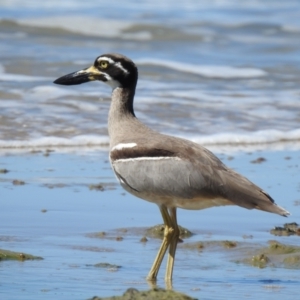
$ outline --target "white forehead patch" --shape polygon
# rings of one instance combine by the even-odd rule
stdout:
[[[117,150],[121,150],[125,148],[132,148],[138,145],[135,143],[120,143],[113,147],[111,151]]]
[[[112,59],[108,57],[104,57],[106,56],[98,58],[97,62],[98,60],[98,62],[102,61],[106,61],[111,64],[113,64],[120,69],[126,74],[129,74],[129,71],[123,67],[124,66],[120,63],[122,62],[117,62],[117,63]]]
[[[101,57],[97,59],[98,62],[102,61],[106,61],[110,63],[110,64],[114,64],[116,62],[114,60],[108,57]]]

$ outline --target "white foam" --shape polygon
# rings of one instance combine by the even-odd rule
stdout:
[[[30,93],[31,96],[38,97],[45,97],[45,95],[51,95],[51,97],[60,97],[68,95],[76,95],[79,93],[78,92],[71,89],[67,90],[66,88],[62,88],[58,86],[52,85],[53,86],[47,85],[39,85],[41,86],[37,86],[29,90],[28,93]]]
[[[132,24],[126,21],[122,21],[107,19],[100,19],[91,17],[77,16],[50,16],[52,17],[35,18],[18,20],[17,22],[20,24],[41,27],[53,28],[57,27],[62,28],[69,31],[87,35],[97,36],[116,37],[120,35],[122,29],[125,29]]]
[[[215,151],[220,151],[226,149],[232,151],[250,151],[266,149],[273,149],[280,150],[285,149],[296,150],[300,150],[300,128],[286,132],[277,130],[266,130],[249,133],[227,133],[204,136],[182,136],[183,138],[188,139],[214,150]],[[0,140],[0,150],[29,149],[54,147],[58,151],[66,151],[66,147],[73,151],[74,148],[78,149],[90,147],[108,147],[109,143],[109,136],[84,135],[80,135],[75,137],[70,138],[52,137],[54,136],[35,138],[24,140]]]
[[[109,142],[108,137],[101,136],[87,135],[82,135],[71,138],[53,137],[54,136],[35,138],[27,140],[0,140],[0,148],[4,149],[25,148],[29,149],[36,148],[59,147],[57,148],[64,147],[78,147],[101,146],[108,146]]]
[[[1,63],[0,65],[0,74],[3,73],[5,73],[5,68]]]
[[[142,40],[147,40],[151,39],[152,35],[148,33],[143,32],[139,32],[135,33],[124,32],[134,25],[134,23],[126,20],[107,19],[82,16],[55,16],[39,18],[35,18],[15,20],[18,24],[23,25],[40,27],[47,28],[60,28],[64,29],[68,31],[90,36],[116,38]]]
[[[250,133],[237,133],[239,134],[231,133],[226,133],[210,135],[208,136],[194,137],[191,139],[200,144],[207,145],[247,145],[264,144],[268,144],[280,142],[300,141],[300,128],[293,130],[289,131],[269,130],[263,130]]]
[[[7,81],[24,82],[28,82],[43,81],[47,81],[52,80],[52,78],[39,76],[40,77],[35,76],[23,75],[17,74],[1,73],[0,71],[0,80],[3,81]]]
[[[62,87],[55,85],[40,85],[26,91],[26,95],[30,97],[30,99],[39,100],[45,100],[59,98],[69,96],[79,96],[81,95],[80,90],[73,89]],[[64,102],[66,101],[64,98]],[[83,94],[86,95],[87,93]]]
[[[294,33],[298,33],[300,32],[300,28],[298,26],[294,25],[283,25],[282,28],[282,30],[287,32]]]
[[[46,85],[41,85],[28,90],[25,94],[28,99],[29,97],[31,102],[33,100],[37,101],[46,102],[50,99],[64,98],[60,101],[65,105],[71,105],[83,111],[96,111],[99,109],[99,105],[97,104],[90,103],[84,100],[86,96],[90,96],[99,98],[99,96],[101,93],[93,91],[92,92],[82,91],[78,89],[73,89],[52,85],[54,86]],[[82,101],[68,99],[67,96],[69,97],[71,96],[82,97]],[[47,108],[48,114],[52,110],[57,108],[52,106]],[[59,108],[60,112],[63,108],[62,106]],[[68,116],[67,111],[65,118],[69,117]]]
[[[253,68],[239,68],[228,66],[223,66],[203,65],[182,63],[178,62],[165,60],[155,59],[142,59],[134,61],[138,64],[143,65],[156,65],[173,69],[178,71],[190,73],[200,75],[204,77],[213,78],[222,78],[226,79],[237,78],[252,78],[265,76],[268,74],[264,70]]]

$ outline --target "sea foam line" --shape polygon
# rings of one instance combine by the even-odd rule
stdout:
[[[86,135],[77,136],[72,138],[52,137],[43,137],[26,140],[0,140],[0,149],[6,149],[25,148],[30,149],[34,148],[61,147],[78,147],[101,146],[106,147],[109,145],[109,141],[108,137],[100,136]]]
[[[139,40],[151,40],[152,36],[151,33],[143,31],[144,32],[126,32],[126,28],[127,30],[136,24],[131,21],[107,18],[95,18],[90,16],[88,17],[80,15],[76,16],[72,16],[57,16],[34,18],[21,19],[15,20],[18,24],[22,25],[38,27],[55,28],[61,28],[65,30],[79,34],[91,36],[114,38],[130,39]]]
[[[222,78],[226,79],[239,78],[252,78],[266,76],[267,72],[263,70],[255,68],[240,68],[228,66],[201,65],[193,64],[182,63],[174,61],[163,60],[157,59],[142,59],[134,61],[140,65],[156,65],[169,68],[174,70],[200,75],[204,77],[211,78]]]
[[[287,143],[293,145],[298,149],[300,145],[300,128],[286,132],[277,130],[266,130],[249,133],[223,133],[206,136],[182,136],[183,138],[192,140],[197,143],[209,147],[209,148],[214,147],[224,146],[232,148],[245,148],[259,146],[258,149],[261,149],[265,147],[271,148],[273,144],[278,143],[282,144]],[[43,137],[26,140],[0,140],[0,149],[27,149],[42,148],[55,147],[56,149],[69,147],[70,148],[95,147],[108,147],[109,143],[109,136],[81,135],[72,138],[52,137]]]
[[[191,139],[200,144],[209,145],[239,145],[243,144],[245,145],[264,144],[268,144],[280,142],[300,141],[300,128],[295,130],[287,131],[283,131],[271,129],[269,130],[263,130],[250,133],[225,133],[215,134],[207,136],[194,137]]]

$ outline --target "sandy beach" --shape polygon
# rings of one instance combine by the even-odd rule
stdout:
[[[88,152],[78,150],[62,152],[45,150],[19,153],[3,153],[0,158],[1,220],[0,248],[40,256],[43,260],[14,261],[8,260],[1,261],[1,271],[0,294],[2,299],[71,299],[85,299],[95,296],[104,297],[121,294],[130,287],[145,290],[150,288],[145,278],[160,243],[159,239],[147,236],[146,228],[162,223],[157,206],[136,198],[121,190],[110,168],[107,150],[97,149]],[[278,151],[271,150],[248,153],[218,154],[222,161],[243,174],[269,192],[279,204],[291,212],[291,216],[287,218],[258,211],[250,211],[237,207],[216,208],[199,211],[178,210],[179,223],[194,234],[179,245],[175,267],[173,289],[199,299],[218,299],[256,296],[265,299],[278,299],[284,295],[285,299],[295,299],[299,289],[299,264],[286,265],[279,259],[272,257],[269,263],[260,268],[246,263],[245,259],[253,256],[261,248],[268,247],[270,240],[287,245],[300,246],[300,237],[296,235],[288,236],[275,236],[270,234],[270,230],[287,222],[299,222],[300,217],[299,174],[299,152],[286,150]],[[158,287],[164,288],[163,271],[158,276]],[[146,235],[147,241],[140,241]]]

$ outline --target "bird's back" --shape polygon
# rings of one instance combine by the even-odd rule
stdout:
[[[269,195],[256,185],[241,175],[226,166],[213,154],[205,148],[191,141],[158,133],[149,129],[144,129],[137,124],[136,129],[119,139],[119,143],[112,146],[110,157],[113,168],[123,187],[131,193],[143,199],[170,207],[178,207],[186,209],[200,209],[223,205],[237,205],[249,209],[254,208],[282,215],[288,215],[287,211],[275,204],[273,199]],[[147,130],[147,135],[142,131]]]

